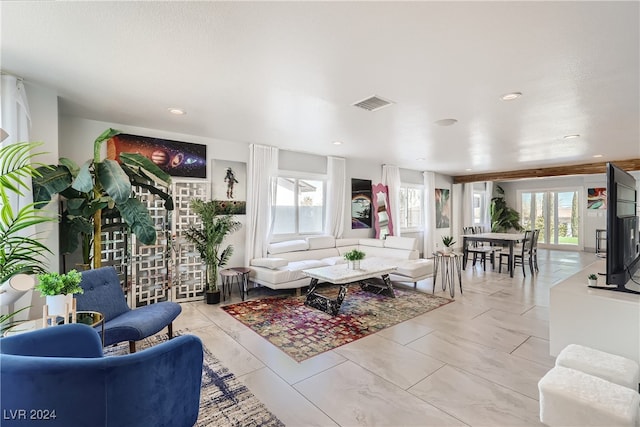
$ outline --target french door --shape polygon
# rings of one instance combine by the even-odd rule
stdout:
[[[583,243],[581,236],[581,231],[579,189],[564,189],[560,190],[519,191],[519,210],[521,214],[521,223],[525,229],[541,229],[538,244],[545,247],[567,247],[582,251]]]

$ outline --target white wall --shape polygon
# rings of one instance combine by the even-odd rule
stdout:
[[[43,87],[25,82],[25,88],[30,109],[31,119],[30,137],[31,141],[40,141],[44,143],[40,149],[44,154],[38,157],[37,161],[46,164],[57,163],[58,151],[58,107],[57,92]],[[53,253],[46,255],[46,267],[51,271],[58,272],[59,244],[57,223],[54,222],[38,226],[37,231],[45,244]],[[38,292],[30,292],[15,303],[15,309],[30,305],[29,318],[42,317],[42,307],[45,301]],[[57,215],[58,211],[57,203],[53,202],[45,209],[52,215]]]

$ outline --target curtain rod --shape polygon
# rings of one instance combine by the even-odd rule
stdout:
[[[22,82],[24,81],[23,77],[19,76],[16,75],[11,73],[0,70],[0,75],[7,75],[13,77],[15,77],[18,81]]]

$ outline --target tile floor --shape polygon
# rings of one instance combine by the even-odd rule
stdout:
[[[463,295],[456,291],[455,302],[360,340],[298,363],[217,307],[199,302],[183,304],[183,312],[174,324],[175,330],[189,330],[200,337],[208,349],[227,367],[279,418],[288,426],[506,426],[539,425],[537,381],[553,366],[554,360],[549,354],[548,308],[550,287],[596,260],[594,253],[541,250],[539,256],[540,273],[533,277],[528,273],[524,279],[521,270],[516,270],[515,277],[470,266],[463,272]],[[428,279],[417,284],[420,290],[431,293],[433,280]],[[270,290],[258,289],[251,292],[251,297],[268,294]],[[441,289],[439,279],[436,293],[448,297]],[[231,302],[240,302],[239,295],[233,294]]]

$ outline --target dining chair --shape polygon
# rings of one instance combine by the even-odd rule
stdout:
[[[532,230],[526,230],[524,233],[524,237],[521,243],[520,243],[514,247],[513,257],[514,258],[510,260],[509,253],[501,252],[499,258],[499,273],[501,273],[501,269],[503,262],[503,258],[507,259],[507,265],[509,269],[514,269],[516,265],[520,264],[522,267],[523,275],[526,277],[524,261],[529,255],[531,247],[533,232]]]
[[[529,253],[529,266],[532,274],[534,274],[534,268],[535,272],[539,272],[537,256],[538,240],[540,232],[540,229],[535,229],[533,231]]]
[[[467,248],[467,252],[473,254],[473,259],[472,266],[475,266],[478,259],[480,259],[480,262],[483,267],[484,271],[486,271],[486,265],[487,257],[489,257],[493,269],[495,266],[495,261],[494,248],[490,246],[486,246],[481,242],[473,241],[468,243]],[[463,227],[464,234],[478,234],[482,232],[482,227]]]

